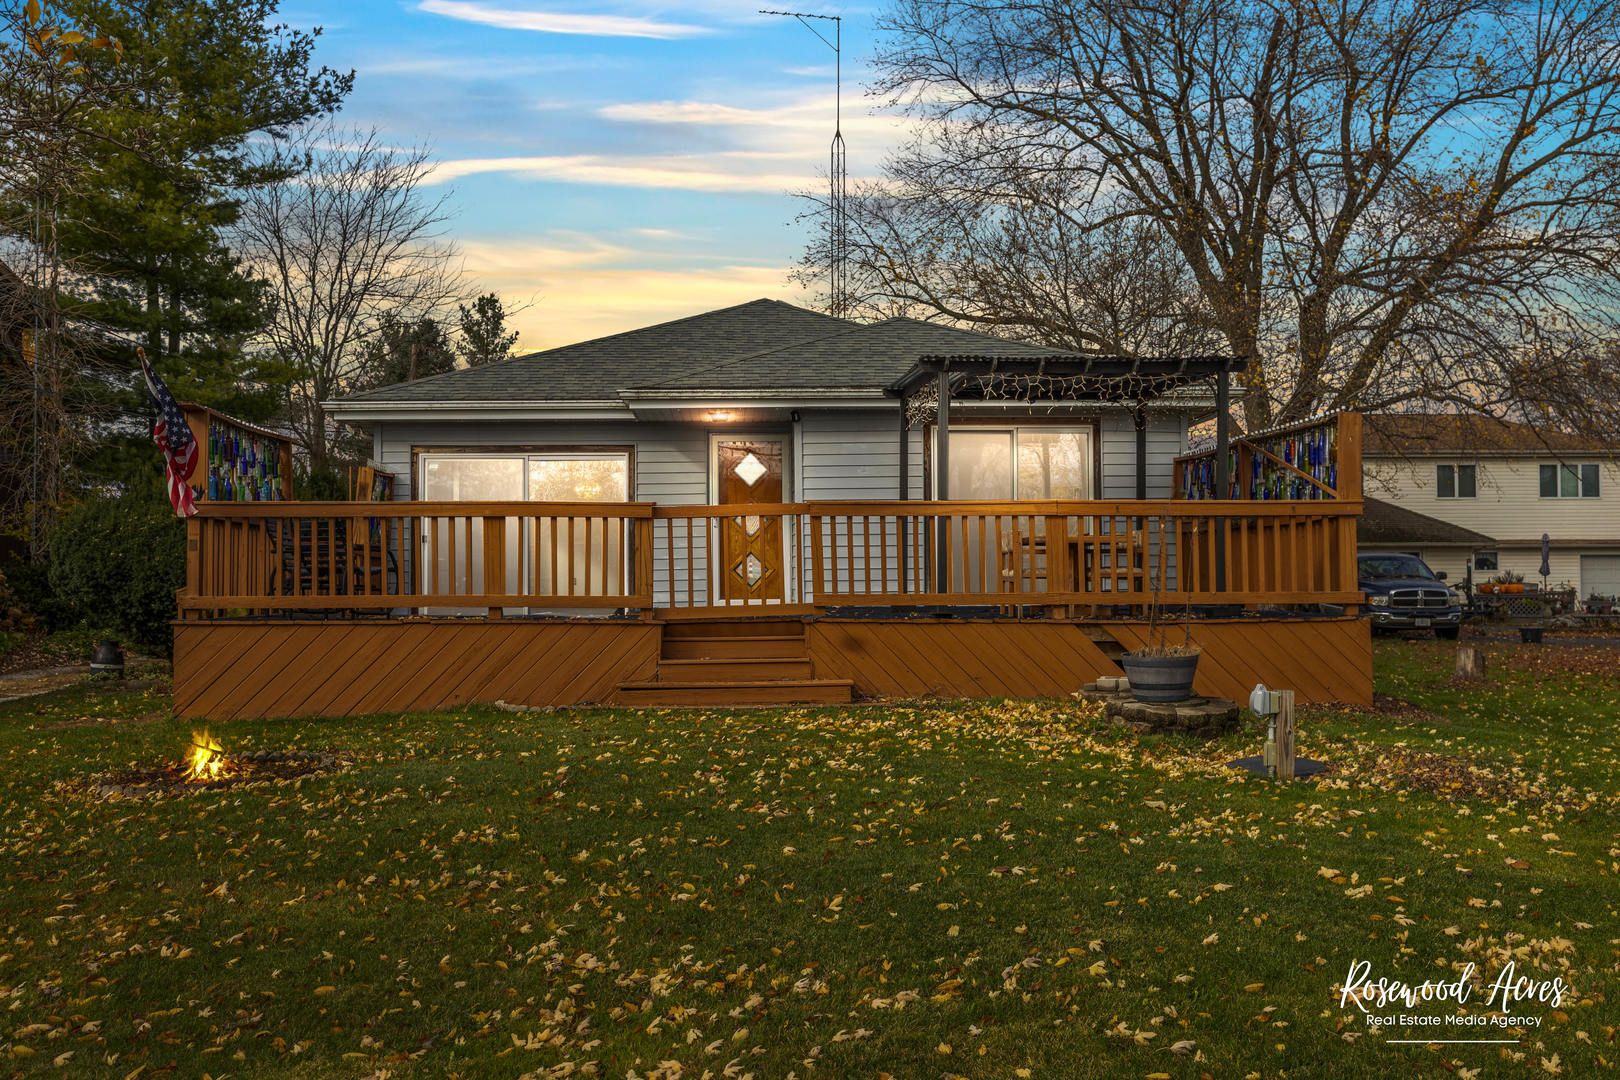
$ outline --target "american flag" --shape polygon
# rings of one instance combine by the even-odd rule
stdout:
[[[156,413],[153,432],[156,443],[165,456],[169,497],[176,513],[184,518],[197,514],[194,495],[186,480],[192,473],[199,455],[199,446],[181,409],[170,391],[151,367],[142,348],[137,351],[148,391]]]

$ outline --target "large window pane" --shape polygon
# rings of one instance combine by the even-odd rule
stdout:
[[[544,594],[579,595],[620,595],[628,549],[628,534],[622,519],[573,515],[567,518],[536,518],[536,592]],[[629,462],[626,454],[558,454],[530,456],[528,463],[528,488],[531,501],[623,503],[629,500]]]
[[[1539,470],[1539,476],[1540,496],[1544,498],[1558,497],[1558,465],[1540,465]]]
[[[1091,497],[1091,464],[1088,451],[1089,434],[1077,431],[1047,431],[1025,428],[1018,431],[1018,471],[1017,498],[1025,499],[1085,500]]]
[[[1457,498],[1476,498],[1476,466],[1471,464],[1457,466]]]
[[[1595,464],[1580,465],[1581,480],[1580,485],[1582,498],[1598,498],[1600,493],[1599,466]]]
[[[1011,431],[987,431],[955,430],[948,433],[948,498],[955,500],[1011,500],[1014,496],[1011,467],[1013,436]]]
[[[529,500],[546,501],[628,502],[628,460],[624,454],[610,456],[574,457],[555,456],[533,457],[529,459]]]
[[[1567,498],[1579,497],[1579,473],[1575,466],[1560,466],[1560,496]]]
[[[524,459],[518,456],[434,455],[423,459],[421,498],[428,501],[523,501],[524,488]],[[422,530],[425,549],[421,569],[424,587],[441,593],[488,594],[490,581],[483,563],[485,522],[475,517],[469,545],[464,519],[424,520]],[[505,593],[523,591],[518,558],[520,529],[517,518],[505,518]],[[454,613],[463,609],[432,609],[439,613]],[[465,609],[465,613],[481,613],[482,609]]]
[[[1436,465],[1436,490],[1438,498],[1454,498],[1456,494],[1455,471],[1453,465]]]

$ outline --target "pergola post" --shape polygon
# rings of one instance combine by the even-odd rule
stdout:
[[[1133,413],[1133,421],[1135,432],[1135,498],[1141,502],[1147,499],[1147,417],[1143,403],[1139,402]]]
[[[1228,372],[1224,368],[1217,373],[1215,390],[1216,410],[1215,495],[1218,500],[1227,500],[1230,496],[1229,439],[1229,413],[1230,409]],[[1215,588],[1218,593],[1226,591],[1226,523],[1224,518],[1214,518]]]
[[[936,432],[937,443],[936,498],[941,501],[949,499],[949,426],[950,376],[946,365],[942,365],[938,383],[938,414]],[[935,523],[936,540],[935,544],[938,590],[942,595],[950,592],[950,561],[948,555],[948,519],[939,516]]]
[[[899,397],[898,498],[903,501],[909,500],[909,451],[908,398],[903,391]],[[899,564],[899,584],[902,595],[909,590],[909,555],[908,517],[897,517]]]

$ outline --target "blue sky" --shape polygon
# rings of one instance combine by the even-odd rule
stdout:
[[[323,26],[318,61],[358,73],[342,121],[379,130],[393,144],[427,143],[441,163],[435,177],[454,191],[453,235],[463,249],[472,285],[530,307],[515,319],[521,346],[545,348],[763,296],[803,301],[786,277],[806,238],[791,191],[823,185],[833,116],[833,53],[795,20],[754,14],[765,3],[694,0],[680,9],[638,0],[609,4],[545,0],[360,0],[342,4],[294,0],[282,7],[281,19],[297,27]],[[844,16],[844,125],[851,178],[872,173],[898,132],[892,119],[873,115],[864,87],[873,44],[873,7],[810,6],[802,9]]]

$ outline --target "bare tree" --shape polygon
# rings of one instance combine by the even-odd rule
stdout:
[[[1620,320],[1615,264],[1620,231],[1620,1],[1601,0],[1187,0],[899,0],[885,18],[876,92],[920,120],[919,136],[851,206],[852,274],[873,304],[909,304],[951,319],[1093,352],[1160,348],[1178,337],[1128,331],[1156,312],[1194,345],[1213,329],[1226,350],[1259,360],[1243,389],[1250,424],[1298,419],[1325,408],[1423,405],[1490,412],[1597,432],[1620,432],[1620,365],[1608,347]],[[1134,250],[1136,275],[1110,278],[1110,267]]]
[[[295,374],[289,393],[289,423],[315,471],[329,466],[338,432],[321,404],[349,390],[364,369],[365,347],[386,322],[446,318],[462,295],[459,251],[444,236],[449,194],[432,195],[424,188],[433,165],[425,148],[397,149],[384,144],[376,132],[346,132],[324,124],[301,132],[290,145],[270,152],[301,159],[304,167],[298,176],[245,193],[238,238],[243,252],[255,273],[269,283],[277,307],[267,339],[278,360]]]

